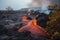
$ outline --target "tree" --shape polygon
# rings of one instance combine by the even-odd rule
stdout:
[[[6,13],[9,14],[11,14],[13,12],[13,8],[9,7],[6,8]]]
[[[47,30],[51,35],[52,36],[54,35],[54,37],[56,36],[53,34],[57,33],[56,32],[60,33],[60,11],[58,7],[59,6],[54,5],[56,6],[53,6],[54,11],[53,9],[54,12],[50,13],[49,21],[47,23],[47,27],[46,28]],[[54,38],[52,38],[54,39],[56,38]],[[57,8],[58,8],[58,9],[57,10]],[[60,34],[59,33],[59,35],[60,35]]]

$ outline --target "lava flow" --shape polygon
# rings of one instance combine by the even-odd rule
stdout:
[[[24,26],[17,31],[20,32],[24,32],[28,31],[31,32],[31,36],[32,34],[35,35],[45,37],[49,37],[49,35],[46,30],[45,30],[40,26],[37,25],[37,21],[38,20],[34,19],[29,21],[28,20],[27,25]],[[24,16],[25,19],[23,21],[27,20],[27,17]]]

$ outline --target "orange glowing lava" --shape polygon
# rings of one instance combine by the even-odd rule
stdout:
[[[28,31],[32,32],[30,33],[34,35],[47,37],[50,35],[45,31],[47,30],[45,30],[40,26],[37,25],[37,20],[35,19],[32,20],[27,23],[28,24],[24,26],[17,31],[19,32]],[[24,16],[25,19],[24,20],[27,18],[25,17]]]

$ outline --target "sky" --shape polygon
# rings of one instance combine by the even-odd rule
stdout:
[[[32,1],[33,0],[0,0],[0,10],[4,10],[8,7],[10,7],[14,9],[14,10],[18,10],[22,8],[27,8],[28,6]],[[57,3],[59,6],[60,8],[60,0],[54,0],[50,2],[53,3]],[[43,6],[42,7],[46,6],[44,2],[46,1],[43,2]],[[42,1],[43,1],[43,0],[40,0]],[[47,2],[46,4],[48,4]]]
[[[30,0],[0,0],[0,10],[5,10],[8,6],[9,8],[9,6],[15,10],[17,10],[23,8],[27,8],[29,3],[32,1]]]

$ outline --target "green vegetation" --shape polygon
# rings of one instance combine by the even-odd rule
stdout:
[[[53,12],[50,13],[49,21],[47,23],[47,27],[46,28],[48,32],[49,32],[51,36],[51,40],[54,40],[59,39],[60,35],[60,11],[58,7],[57,6],[53,8]],[[57,8],[58,8],[58,9],[57,10]]]

